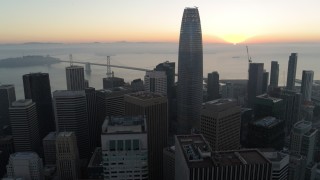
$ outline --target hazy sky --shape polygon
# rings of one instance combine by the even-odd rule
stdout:
[[[222,40],[234,43],[246,40],[250,42],[316,41],[320,43],[320,0],[314,0],[194,0],[2,0],[0,4],[0,43],[14,43],[35,41],[48,42],[85,42],[142,41],[163,41],[178,42],[180,26],[184,7],[198,6],[200,13],[204,42],[218,42]]]

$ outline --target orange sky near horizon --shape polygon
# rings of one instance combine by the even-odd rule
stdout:
[[[259,2],[252,0],[229,0],[225,2],[214,2],[210,0],[187,2],[180,0],[164,0],[156,2],[145,0],[134,1],[126,0],[118,0],[114,2],[98,1],[72,0],[40,1],[34,0],[26,1],[12,0],[2,2],[0,9],[1,14],[0,19],[0,43],[48,42],[76,43],[89,42],[115,42],[119,41],[140,42],[178,42],[180,26],[184,7],[197,5],[199,9],[204,43],[267,43],[290,42],[320,42],[320,12],[317,7],[320,7],[320,1],[310,0],[306,3],[298,0],[293,0],[289,2],[270,0],[266,2]]]

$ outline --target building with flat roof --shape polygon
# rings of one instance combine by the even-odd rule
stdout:
[[[56,119],[57,125],[57,130],[60,132],[66,131],[71,132],[75,132],[77,139],[80,157],[82,159],[89,159],[90,155],[89,133],[88,124],[88,119],[86,95],[84,91],[74,91],[62,90],[58,90],[53,92],[53,101],[54,111]]]
[[[307,165],[308,165],[313,162],[315,152],[317,136],[318,130],[313,128],[312,127],[312,122],[308,121],[300,121],[295,124],[291,133],[290,140],[290,152],[297,154],[299,154],[305,156],[306,158]]]
[[[149,175],[149,179],[162,179],[163,171],[163,148],[167,147],[168,137],[168,114],[167,97],[163,95],[154,93],[144,92],[138,92],[136,93],[127,94],[124,96],[125,106],[125,114],[132,116],[141,115],[146,117],[146,125],[148,128],[147,134],[148,136],[148,157]]]
[[[256,97],[254,103],[254,110],[256,119],[268,116],[272,116],[277,118],[279,119],[283,119],[284,111],[283,101],[282,99],[270,96],[267,94],[263,94]]]
[[[289,55],[288,67],[287,76],[287,80],[286,89],[291,90],[295,90],[295,86],[296,72],[297,65],[298,55],[297,53],[291,53],[290,57]]]
[[[146,71],[146,75],[144,77],[144,86],[145,86],[144,90],[148,92],[161,93],[159,94],[167,95],[167,76],[165,71],[158,71],[155,70],[151,71]]]
[[[103,171],[104,179],[149,179],[148,174],[148,144],[147,129],[146,120],[144,116],[113,116],[111,117],[107,117],[102,126],[101,143],[103,166]]]
[[[2,130],[4,126],[9,126],[10,124],[9,107],[11,106],[12,102],[16,101],[16,98],[14,85],[13,85],[4,84],[0,85],[0,134],[4,132]]]
[[[36,153],[32,152],[19,152],[10,155],[9,162],[7,166],[7,174],[9,178],[20,178],[28,180],[32,180],[35,179],[40,180],[44,180],[44,174],[42,160]]]
[[[263,94],[262,87],[263,89],[263,74],[264,64],[262,63],[250,63],[249,66],[249,76],[247,92],[248,100],[248,107],[252,108],[255,101],[256,96]]]
[[[115,77],[106,77],[108,78],[103,78],[103,89],[107,89],[119,87],[123,86],[125,83],[123,78]]]
[[[238,106],[236,101],[232,99],[219,99],[210,101],[203,104],[202,109],[200,125],[200,130],[203,135],[209,143],[213,151],[235,150],[240,148],[240,139],[241,117],[241,110],[240,106]]]
[[[265,117],[249,123],[248,140],[248,147],[253,148],[273,148],[279,150],[283,149],[284,143],[285,134],[284,129],[284,121],[276,118],[274,117],[268,116],[266,117]]]
[[[270,82],[270,87],[272,88],[276,88],[278,87],[279,73],[279,65],[277,61],[271,61],[271,67]]]
[[[66,74],[67,90],[72,91],[80,91],[85,89],[84,69],[84,68],[85,67],[73,65],[69,65],[71,66],[65,68],[66,70]]]
[[[44,161],[46,166],[55,166],[56,164],[56,144],[57,132],[50,132],[46,137],[42,139],[43,145]]]
[[[207,88],[207,94],[208,98],[206,98],[210,101],[212,100],[219,99],[221,97],[220,92],[219,75],[220,74],[216,71],[209,73],[208,74],[207,79],[208,77]]]
[[[12,132],[14,143],[15,148],[15,152],[34,151],[38,153],[40,152],[41,141],[39,132],[38,119],[36,107],[35,103],[30,99],[25,99],[27,100],[22,99],[24,100],[19,100],[12,103],[12,105],[9,109],[10,117]]]
[[[179,135],[175,137],[175,145],[176,149],[175,160],[175,180],[197,180],[214,179],[218,178],[222,179],[239,180],[257,179],[262,180],[267,180],[271,179],[271,171],[272,165],[270,161],[266,158],[257,150],[244,150],[228,151],[212,152],[211,148],[202,135],[199,134],[195,135]]]
[[[272,164],[272,180],[286,180],[288,179],[289,161],[289,155],[284,153],[273,151],[271,152],[262,152],[262,153]]]

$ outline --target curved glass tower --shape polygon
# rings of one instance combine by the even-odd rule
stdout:
[[[178,69],[178,87],[177,91],[178,115],[178,134],[189,134],[192,127],[198,128],[199,127],[201,112],[202,101],[203,71],[203,57],[202,38],[200,18],[199,13],[197,8],[185,8],[182,20],[180,34],[179,46]]]

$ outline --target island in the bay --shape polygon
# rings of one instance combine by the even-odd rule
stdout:
[[[48,54],[47,56],[29,55],[31,56],[26,56],[14,58],[9,58],[0,60],[0,68],[17,67],[35,66],[48,65],[55,64],[60,62],[60,59],[52,57],[51,58]]]

